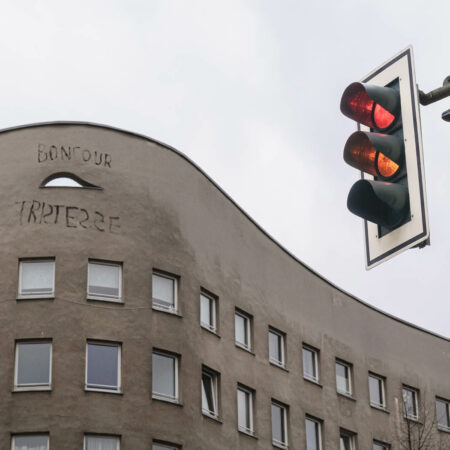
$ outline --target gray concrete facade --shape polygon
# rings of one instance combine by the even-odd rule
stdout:
[[[122,450],[149,450],[154,439],[176,444],[185,449],[272,449],[271,400],[277,400],[288,407],[288,449],[306,449],[305,416],[321,420],[322,449],[339,449],[339,429],[352,431],[358,449],[372,449],[373,440],[384,442],[397,450],[402,411],[402,385],[419,389],[419,398],[434,415],[436,397],[450,400],[450,341],[376,310],[332,285],[287,252],[260,228],[195,165],[174,149],[145,137],[98,125],[75,123],[50,123],[5,130],[0,133],[0,243],[1,247],[0,382],[0,449],[10,449],[12,434],[48,432],[51,449],[66,450],[82,449],[85,432],[119,436]],[[52,341],[51,391],[14,391],[15,342],[44,339]],[[121,343],[121,394],[85,391],[86,347],[87,340]],[[55,258],[55,298],[18,300],[19,261],[31,258]],[[87,300],[87,266],[90,259],[121,263],[122,272],[123,303]],[[152,349],[163,350],[178,357],[179,403],[152,399]],[[152,272],[156,270],[177,276],[178,310],[175,314],[152,309]],[[219,419],[202,414],[201,399],[202,364],[219,373]],[[254,389],[254,437],[237,430],[237,384]],[[200,327],[200,294],[203,289],[217,297],[217,334]],[[269,363],[268,332],[270,326],[285,333],[286,369]],[[44,179],[56,173],[70,173],[102,189],[40,187]],[[251,316],[251,352],[235,346],[235,308]],[[377,409],[369,405],[368,373],[385,377],[386,410]],[[302,347],[304,343],[318,351],[319,380],[316,384],[303,377]],[[336,393],[336,358],[351,366],[352,398]],[[448,433],[434,429],[436,438],[448,443]]]

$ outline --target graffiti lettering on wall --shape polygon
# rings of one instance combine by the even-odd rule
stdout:
[[[67,228],[92,229],[99,232],[120,233],[121,229],[119,216],[110,216],[98,211],[92,211],[80,207],[61,204],[52,204],[34,199],[15,202],[18,207],[19,221],[20,225],[34,224],[41,225],[60,225]]]
[[[80,160],[85,163],[105,167],[111,168],[112,159],[110,154],[78,146],[64,145],[46,145],[39,142],[37,149],[37,159],[38,163],[50,162],[58,160],[63,161]]]

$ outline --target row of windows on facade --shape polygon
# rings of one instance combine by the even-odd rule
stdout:
[[[51,390],[52,341],[17,341],[16,346],[16,354],[14,391],[35,390]],[[116,393],[121,393],[121,344],[101,341],[88,341],[86,347],[86,369],[85,390]],[[179,355],[155,349],[152,355],[152,398],[175,403],[179,403]],[[215,419],[219,418],[219,405],[220,373],[203,365],[201,381],[202,413]],[[238,430],[250,435],[255,435],[254,416],[254,405],[256,392],[253,388],[237,383],[237,404]],[[288,446],[287,427],[287,416],[288,406],[273,399],[272,404],[272,437],[274,445],[284,448]],[[405,418],[419,421],[418,406],[419,391],[403,385],[402,393]],[[307,449],[321,450],[321,419],[306,418]],[[370,402],[376,407],[382,407],[384,403],[384,380],[369,374]],[[445,431],[450,431],[450,401],[436,398],[437,423],[439,428]],[[345,431],[340,437],[344,450],[355,450],[355,433]],[[384,444],[376,443],[375,450],[389,448]],[[336,379],[338,390],[342,379],[338,375]]]
[[[16,435],[12,436],[11,450],[49,450],[49,443],[50,439],[48,434],[42,433],[34,434]],[[120,437],[116,436],[86,435],[84,437],[84,450],[120,450]],[[152,446],[152,450],[180,450],[179,446],[157,442],[153,442]]]

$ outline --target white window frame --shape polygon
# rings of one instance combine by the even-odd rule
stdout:
[[[112,435],[104,435],[88,433],[86,433],[84,434],[83,445],[83,450],[86,450],[87,448],[87,440],[89,437],[98,438],[112,438],[116,439],[117,443],[117,445],[116,450],[120,450],[121,445],[120,440],[121,442],[120,436]]]
[[[201,379],[202,387],[202,414],[215,418],[219,418],[219,374],[211,369],[207,368],[206,366],[202,366],[202,381]],[[207,376],[211,379],[212,395],[213,404],[214,412],[203,408],[203,376]]]
[[[436,397],[436,420],[438,429],[443,431],[450,432],[450,401],[444,399],[439,397]],[[448,422],[448,425],[443,425],[438,422],[437,409],[437,402],[443,403],[445,405],[447,418]]]
[[[22,434],[24,433],[20,434],[15,434],[12,436],[11,443],[11,450],[15,450],[15,441],[16,437],[32,437],[43,436],[47,437],[47,446],[46,450],[49,450],[49,441],[50,441],[48,433],[30,433]]]
[[[161,350],[153,349],[152,354],[157,354],[166,357],[174,359],[174,381],[175,395],[174,397],[166,395],[161,393],[153,392],[153,386],[152,389],[152,398],[158,400],[166,401],[172,403],[179,403],[179,356],[175,354]],[[153,382],[153,372],[154,368],[152,363],[152,384]]]
[[[38,340],[30,340],[16,341],[15,346],[15,358],[14,381],[14,391],[50,391],[52,388],[52,356],[53,348],[52,341],[43,339],[42,340],[36,339]],[[18,366],[19,346],[22,344],[41,344],[50,344],[49,367],[49,382],[44,384],[35,383],[31,384],[26,384],[18,385]]]
[[[418,389],[403,385],[402,388],[402,399],[403,413],[405,418],[410,420],[417,421],[419,420],[419,408],[418,410],[419,405],[418,401],[419,391]],[[416,414],[414,415],[408,414],[406,408],[404,395],[404,391],[408,391],[412,393],[413,394],[414,408],[416,412]]]
[[[311,381],[315,383],[319,383],[320,376],[319,373],[319,350],[316,349],[306,344],[302,344],[302,355],[303,373],[303,377],[307,380]],[[310,375],[305,372],[306,368],[304,364],[304,356],[303,352],[306,351],[310,351],[313,356],[313,363],[316,376]]]
[[[252,323],[250,315],[238,309],[235,309],[235,317],[238,316],[244,319],[245,323],[246,331],[246,337],[248,344],[243,343],[239,342],[236,338],[236,318],[235,321],[235,344],[239,347],[244,349],[250,351],[252,350],[251,327]]]
[[[55,258],[48,258],[26,259],[19,259],[19,272],[18,295],[18,299],[31,299],[54,298],[55,294]],[[22,277],[23,263],[27,264],[32,263],[30,264],[43,263],[49,263],[49,262],[53,263],[53,278],[52,291],[47,293],[22,293]]]
[[[178,314],[178,277],[174,275],[159,271],[154,269],[152,272],[152,309],[166,312],[174,314]],[[153,277],[154,275],[159,277],[168,279],[173,281],[173,290],[174,288],[173,297],[173,306],[167,306],[155,303],[155,299],[153,295]]]
[[[278,402],[272,399],[271,404],[271,409],[273,405],[282,409],[283,415],[283,426],[284,430],[285,442],[283,442],[279,441],[274,438],[273,437],[273,423],[271,424],[272,426],[272,445],[279,448],[283,449],[287,449],[289,440],[288,439],[288,424],[287,419],[288,421],[287,412],[287,406]]]
[[[217,314],[216,310],[217,306],[217,298],[214,296],[201,290],[200,297],[200,321],[201,327],[206,329],[214,333],[217,333]],[[203,322],[201,319],[201,301],[202,297],[206,298],[209,302],[212,322],[211,324]]]
[[[269,362],[279,367],[284,368],[286,367],[285,348],[285,334],[279,331],[278,331],[271,327],[269,327],[269,336],[268,334],[269,342]],[[280,340],[280,351],[281,361],[276,360],[271,357],[270,354],[270,333],[271,333],[278,336]]]
[[[336,359],[335,363],[336,383],[336,391],[340,394],[342,394],[348,396],[353,396],[353,390],[352,369],[352,364],[351,364],[339,359]],[[348,375],[348,382],[349,390],[347,391],[343,391],[338,388],[337,379],[337,372],[336,368],[338,364],[346,368],[346,371]]]
[[[373,450],[375,450],[375,445],[379,446],[383,450],[388,450],[390,449],[390,445],[383,442],[377,440],[373,440]]]
[[[370,372],[368,376],[369,386],[369,400],[370,406],[380,409],[386,410],[386,403],[385,382],[385,378],[379,375]],[[378,404],[377,402],[373,402],[370,397],[370,378],[372,378],[377,380],[381,383],[379,385],[381,389],[382,404]]]
[[[356,450],[356,442],[355,438],[356,434],[352,432],[345,430],[341,429],[340,431],[339,438],[339,448],[341,448],[340,446],[340,442],[341,438],[348,438],[349,440],[350,446],[349,450]]]
[[[96,300],[113,302],[117,303],[121,303],[123,302],[122,298],[123,270],[122,264],[118,262],[106,261],[101,260],[89,259],[88,262],[87,290],[87,298],[90,300]],[[117,267],[119,268],[119,291],[118,296],[108,295],[92,294],[89,292],[90,282],[90,267],[92,264]]]
[[[254,410],[253,406],[254,398],[254,392],[253,390],[242,385],[238,383],[237,392],[237,407],[238,429],[239,431],[244,433],[253,436],[255,435],[254,422]],[[248,413],[250,421],[250,428],[243,427],[239,423],[239,415],[238,402],[239,390],[249,396],[249,409]]]
[[[114,342],[108,341],[104,341],[88,340],[86,344],[85,363],[85,391],[103,392],[117,394],[122,392],[121,367],[121,357],[122,347],[121,343]],[[117,386],[115,389],[106,387],[102,388],[101,385],[92,386],[88,385],[88,350],[89,344],[103,346],[118,347],[117,376]]]
[[[317,426],[318,434],[318,449],[316,450],[322,450],[322,421],[314,418],[310,416],[306,416],[305,421],[305,438],[307,439],[306,432],[306,421],[314,422]],[[307,444],[307,440],[306,441]]]

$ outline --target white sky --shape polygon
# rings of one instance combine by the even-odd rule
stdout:
[[[190,157],[279,242],[309,266],[345,290],[390,313],[445,336],[450,336],[450,211],[448,205],[450,124],[440,120],[441,112],[450,107],[450,98],[421,109],[432,247],[409,251],[368,272],[364,270],[362,222],[346,210],[347,192],[360,174],[342,161],[342,152],[346,139],[355,129],[354,123],[340,114],[339,103],[343,90],[409,44],[414,48],[418,86],[426,92],[440,86],[450,71],[448,28],[450,1],[388,0],[295,1],[285,0],[126,1],[94,0],[73,2],[23,0],[1,2],[0,29],[1,81],[0,128],[42,121],[77,120],[102,123],[138,132],[170,144]]]

